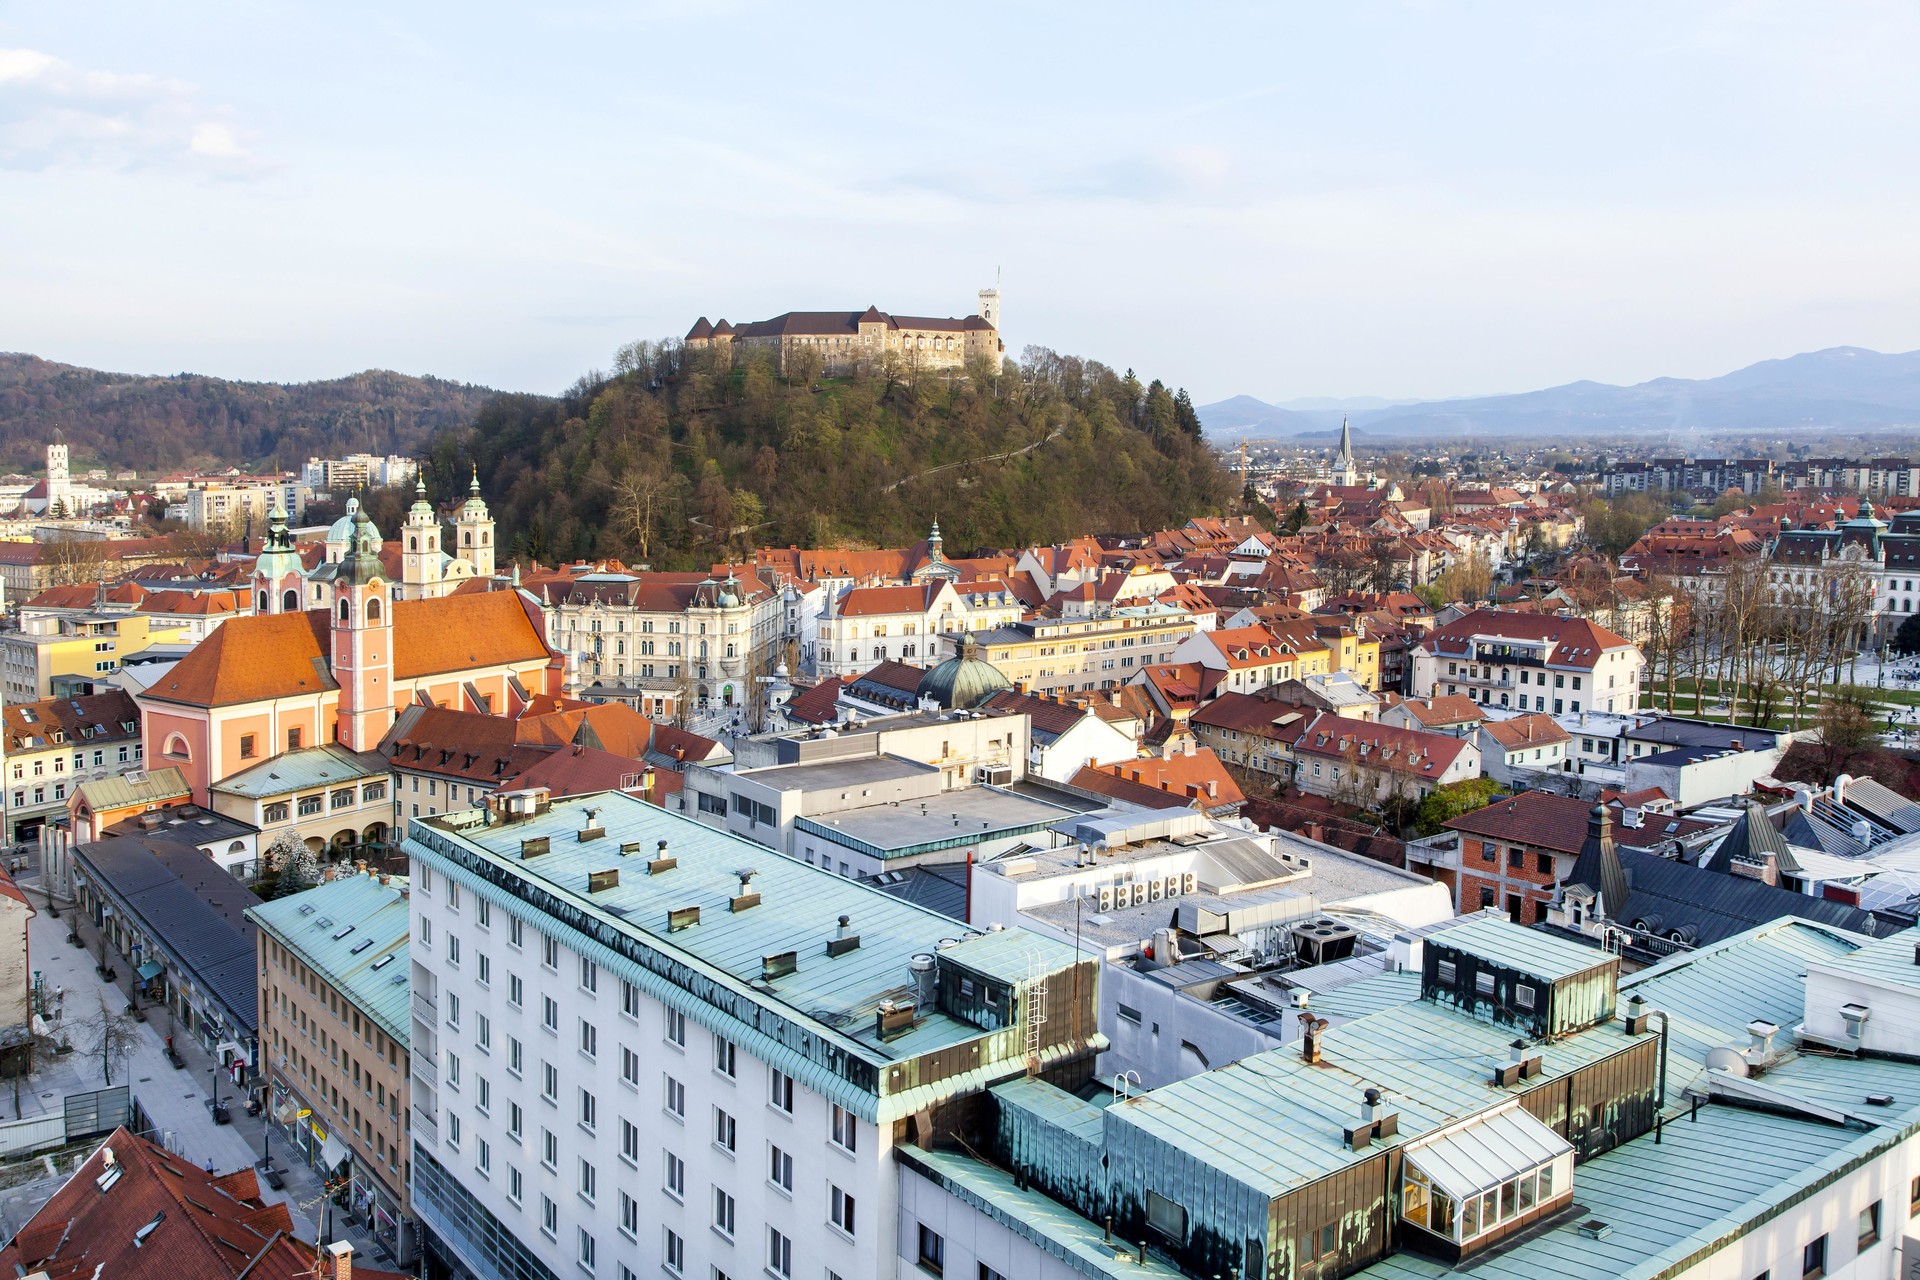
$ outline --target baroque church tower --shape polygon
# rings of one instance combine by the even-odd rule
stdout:
[[[306,582],[303,563],[288,529],[283,499],[277,495],[269,517],[270,527],[261,551],[255,562],[253,580],[256,613],[263,615],[302,612],[305,608],[304,596]]]
[[[477,578],[491,578],[495,572],[494,522],[481,495],[476,466],[470,486],[470,495],[454,516],[458,555],[470,563]]]
[[[423,474],[416,481],[416,501],[411,508],[403,530],[402,573],[402,599],[435,598],[443,594],[443,557],[441,545],[442,525],[428,500]]]
[[[393,723],[392,666],[392,584],[387,580],[379,556],[380,534],[363,510],[355,512],[353,544],[332,578],[330,666],[338,688],[336,739],[355,752],[373,751]]]

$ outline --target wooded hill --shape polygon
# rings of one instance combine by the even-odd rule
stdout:
[[[44,465],[44,449],[57,425],[63,432],[77,473],[88,467],[133,468],[144,476],[201,465],[296,468],[310,456],[334,457],[353,452],[415,454],[443,429],[468,425],[496,392],[486,388],[377,370],[325,381],[296,384],[239,382],[188,373],[166,377],[109,373],[62,364],[23,354],[0,352],[0,469],[38,474]]]
[[[1147,531],[1226,509],[1236,496],[1230,474],[1201,439],[1200,424],[1187,396],[1092,362],[1035,348],[997,370],[982,362],[964,378],[877,371],[839,379],[785,380],[762,362],[735,369],[665,342],[634,344],[621,352],[614,373],[589,375],[558,400],[503,394],[482,409],[472,427],[445,432],[435,441],[431,472],[437,495],[464,484],[469,459],[477,459],[483,488],[513,552],[548,563],[605,555],[662,569],[703,567],[757,545],[852,546],[911,545],[939,518],[950,554],[1054,541],[1096,530]]]

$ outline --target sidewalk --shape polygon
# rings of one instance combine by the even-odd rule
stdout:
[[[127,1083],[153,1124],[155,1141],[192,1162],[223,1172],[256,1165],[268,1140],[265,1118],[246,1115],[247,1092],[237,1089],[192,1036],[177,1032],[173,1044],[187,1065],[176,1070],[164,1054],[168,1012],[144,1004],[134,1048],[124,1063],[115,1063],[111,1084]],[[60,918],[52,917],[32,869],[18,879],[36,910],[29,924],[30,968],[43,974],[47,991],[65,987],[64,1016],[54,1027],[73,1026],[74,1052],[66,1055],[42,1055],[30,1080],[33,1092],[22,1091],[22,1111],[29,1116],[61,1109],[66,1093],[91,1091],[105,1086],[101,1062],[75,1024],[98,1014],[102,1000],[111,1013],[127,1009],[134,965],[109,949],[107,962],[118,970],[118,983],[108,984],[95,971],[99,953],[99,933],[64,904],[54,903]],[[275,1191],[262,1180],[259,1193],[266,1202],[288,1201],[297,1234],[310,1241],[328,1209],[318,1175],[304,1164],[277,1127],[270,1144],[273,1164],[283,1171],[284,1191]],[[332,1210],[332,1239],[347,1240],[369,1266],[393,1266],[390,1258],[364,1229],[345,1227],[341,1210]],[[220,1100],[228,1106],[233,1123],[216,1127],[211,1118],[210,1091],[217,1073]],[[76,948],[66,938],[76,922],[85,948]],[[12,1112],[11,1094],[0,1094],[0,1109]]]

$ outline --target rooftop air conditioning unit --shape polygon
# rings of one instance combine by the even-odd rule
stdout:
[[[1114,889],[1110,886],[1104,886],[1099,889],[1097,898],[1099,910],[1104,913],[1114,909],[1115,901]]]

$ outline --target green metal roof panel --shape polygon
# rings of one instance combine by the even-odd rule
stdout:
[[[1272,1196],[1370,1157],[1347,1148],[1342,1130],[1355,1124],[1365,1088],[1378,1086],[1399,1114],[1399,1133],[1407,1140],[1485,1109],[1517,1091],[1492,1085],[1493,1066],[1508,1060],[1514,1029],[1468,1019],[1427,1002],[1414,1002],[1325,1031],[1321,1064],[1307,1064],[1297,1046],[1269,1051],[1108,1107],[1108,1145],[1136,1146],[1142,1140],[1179,1149],[1231,1179]],[[1616,1021],[1537,1046],[1543,1071],[1527,1087],[1626,1050],[1647,1036],[1628,1037]]]
[[[189,797],[191,791],[180,768],[169,766],[142,772],[91,780],[80,785],[95,812],[152,804]]]
[[[906,1147],[895,1148],[900,1162],[920,1176],[927,1177],[981,1213],[1008,1228],[1084,1276],[1105,1280],[1185,1280],[1183,1272],[1151,1253],[1140,1263],[1135,1250],[1122,1241],[1107,1242],[1105,1229],[1036,1190],[1018,1185],[1010,1173],[960,1154]]]
[[[969,937],[965,924],[625,794],[609,793],[554,803],[546,812],[510,822],[484,822],[477,811],[411,822],[408,851],[443,859],[450,848],[495,864],[510,882],[536,885],[653,951],[723,980],[728,990],[790,1024],[854,1050],[861,1059],[886,1067],[937,1050],[991,1037],[1018,1038],[1018,1029],[991,1031],[940,1011],[922,1014],[908,1033],[884,1042],[876,1034],[875,1014],[882,1001],[911,999],[910,961],[916,954],[952,955],[970,969],[987,970],[1024,984],[1031,960],[1041,973],[1059,973],[1077,962],[1071,945],[1017,929]],[[860,945],[836,957],[824,952],[843,914]],[[739,872],[750,869],[759,903],[734,912],[729,903],[741,890]],[[762,959],[791,952],[797,961],[793,972],[762,980]],[[700,907],[699,924],[669,933],[669,911]],[[650,876],[646,866],[663,838],[677,866]],[[589,894],[590,874],[618,870],[618,885]],[[578,837],[590,807],[605,836],[582,842]],[[548,851],[523,858],[523,842],[543,839]],[[475,884],[481,877],[449,863]]]
[[[1384,972],[1344,984],[1332,990],[1313,994],[1310,1001],[1310,1011],[1316,1015],[1351,1021],[1417,1001],[1420,996],[1422,976],[1417,970],[1402,970],[1397,972]]]
[[[1920,965],[1916,965],[1916,947],[1920,945],[1920,929],[1908,929],[1867,943],[1856,950],[1821,962],[1821,967],[1909,987],[1920,985]]]
[[[338,744],[328,743],[281,754],[228,777],[213,786],[212,790],[253,799],[261,799],[373,778],[385,779],[388,773],[387,765],[376,752],[355,753]]]
[[[991,1092],[1002,1105],[1017,1108],[1043,1123],[1056,1127],[1083,1141],[1100,1144],[1104,1131],[1103,1108],[1040,1079],[1023,1077],[994,1087]]]
[[[1800,977],[1811,963],[1830,963],[1853,954],[1868,939],[1836,928],[1795,919],[1783,919],[1703,948],[1677,954],[1621,980],[1621,999],[1643,996],[1649,1009],[1665,1011],[1670,1021],[1667,1098],[1669,1111],[1685,1108],[1685,1091],[1704,1071],[1704,1055],[1714,1047],[1748,1044],[1747,1024],[1760,1019],[1784,1028],[1776,1043],[1784,1047],[1788,1038],[1785,1029],[1797,1024],[1804,1015],[1804,984]]]
[[[247,916],[296,954],[403,1047],[409,1041],[409,904],[405,895],[406,877],[393,877],[386,885],[373,876],[356,874],[250,908]]]
[[[1505,918],[1480,918],[1448,929],[1429,940],[1434,945],[1455,948],[1538,978],[1555,981],[1613,963],[1613,957],[1588,945],[1515,924]]]
[[[1659,1145],[1646,1136],[1577,1166],[1573,1194],[1582,1211],[1561,1225],[1489,1256],[1470,1259],[1466,1268],[1482,1280],[1645,1280],[1681,1271],[1701,1253],[1732,1243],[1756,1218],[1778,1207],[1794,1184],[1816,1181],[1858,1153],[1894,1136],[1884,1130],[1871,1134],[1730,1106],[1701,1107],[1697,1121],[1669,1121]],[[1368,1280],[1423,1280],[1456,1272],[1445,1264],[1403,1252],[1358,1273]],[[1608,1223],[1611,1231],[1598,1241],[1579,1234],[1578,1224],[1592,1218]],[[1657,1188],[1684,1188],[1685,1194],[1648,1194]]]

